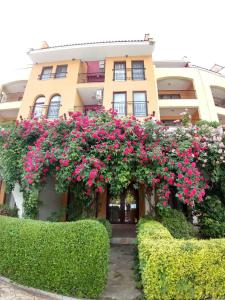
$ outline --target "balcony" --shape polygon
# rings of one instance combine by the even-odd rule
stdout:
[[[0,121],[2,122],[7,121],[5,122],[11,121],[15,121],[17,117],[19,109],[20,109],[21,103],[26,85],[26,81],[25,80],[21,80],[19,81],[15,81],[7,83],[2,85],[0,92]]]
[[[54,73],[44,74],[39,74],[38,76],[38,80],[48,80],[54,78],[52,79],[66,78],[67,76],[67,72],[62,72],[58,73]]]
[[[88,115],[89,112],[98,111],[102,109],[104,107],[101,105],[85,105],[83,106],[75,106],[74,109],[75,112],[80,112],[84,114],[84,115]]]
[[[79,73],[78,76],[78,83],[87,83],[100,82],[104,82],[105,80],[105,74],[102,70],[102,72],[98,72],[84,73]]]
[[[137,81],[146,80],[145,72],[145,68],[126,68],[124,69],[113,69],[113,81],[121,81],[132,80]]]
[[[133,115],[137,117],[144,117],[148,116],[148,104],[147,106],[148,101],[140,101],[136,102],[132,101],[127,101],[129,102],[124,103],[113,101],[112,104],[113,110],[115,110],[119,116]]]
[[[59,116],[59,112],[61,105],[59,104],[41,105],[37,104],[34,106],[30,106],[30,109],[29,118],[36,118],[38,119],[42,117],[46,117],[48,119],[57,119]]]
[[[159,90],[158,92],[158,96],[159,100],[174,100],[191,99],[196,99],[196,95],[195,90],[189,90],[191,89],[185,90],[186,89],[180,90],[175,90],[169,89],[171,90]]]

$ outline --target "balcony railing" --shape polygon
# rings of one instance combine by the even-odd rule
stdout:
[[[104,82],[105,78],[105,74],[102,70],[102,72],[84,73],[79,73],[78,76],[78,83],[82,83],[97,82]]]
[[[38,75],[38,79],[41,80],[46,80],[54,78],[54,79],[65,78],[66,78],[67,74],[67,72],[59,72],[61,73],[57,72],[59,73],[42,74]]]
[[[113,80],[116,81],[136,80],[146,80],[145,73],[145,68],[128,68],[124,69],[113,69]]]
[[[55,119],[59,117],[59,112],[61,105],[59,104],[41,105],[38,105],[38,104],[34,106],[30,106],[30,110],[29,117],[32,118],[38,118],[38,119],[42,117],[46,117],[48,119]]]
[[[159,90],[158,93],[158,98],[161,100],[167,100],[184,99],[197,99],[196,95],[195,90]]]
[[[117,102],[113,101],[112,104],[113,110],[115,110],[118,114],[120,116],[133,115],[137,117],[143,117],[148,116],[148,104],[147,106],[148,101],[130,101],[123,103],[125,102]],[[132,105],[132,109],[128,107]]]
[[[104,107],[101,105],[86,105],[82,106],[74,106],[74,111],[76,112],[80,112],[85,114],[85,115],[89,114],[87,113],[93,111],[98,111],[102,109]]]
[[[23,97],[23,92],[18,92],[20,93],[8,93],[6,94],[4,93],[0,95],[0,103],[11,102],[17,101],[21,101]]]

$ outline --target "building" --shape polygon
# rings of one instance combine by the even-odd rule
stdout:
[[[216,65],[210,70],[195,66],[185,60],[175,61],[154,61],[152,57],[155,41],[146,34],[143,40],[99,42],[65,45],[51,47],[44,41],[40,49],[31,49],[28,53],[33,65],[28,81],[18,81],[5,84],[1,86],[0,122],[10,122],[17,119],[45,116],[51,120],[69,112],[78,111],[86,113],[99,106],[103,106],[107,109],[113,108],[120,116],[129,115],[134,115],[139,118],[154,115],[163,122],[170,125],[176,120],[181,119],[181,113],[187,108],[193,123],[201,119],[212,121],[217,121],[225,125],[225,76],[220,73],[221,67]],[[50,181],[40,196],[43,204],[40,208],[40,218],[46,219],[53,211],[57,211],[65,200],[68,195],[56,195],[53,185]],[[101,195],[99,215],[104,218],[110,209],[106,194]],[[139,205],[139,215],[143,215],[146,208],[135,202],[129,209],[137,209]],[[20,199],[18,206],[22,208],[21,204],[22,198],[17,187],[14,193],[14,200]],[[1,190],[0,202],[4,200],[4,194]],[[118,213],[120,213],[121,203],[118,203]],[[139,191],[139,198],[144,194]],[[127,221],[123,217],[123,222]],[[48,202],[43,200],[47,198]]]

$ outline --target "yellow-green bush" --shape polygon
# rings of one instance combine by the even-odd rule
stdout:
[[[155,221],[142,221],[139,226],[138,237],[138,246],[141,272],[144,291],[147,300],[152,299],[162,300],[177,299],[181,300],[190,299],[206,299],[211,297],[213,299],[224,299],[225,291],[225,239],[205,240],[178,240],[171,237],[167,229],[159,223]]]
[[[96,299],[104,289],[107,279],[109,248],[109,240],[107,232],[103,225],[99,222],[94,220],[83,220],[75,222],[61,223],[47,222],[13,218],[0,216],[0,275],[7,277],[19,283],[29,286],[66,295]]]

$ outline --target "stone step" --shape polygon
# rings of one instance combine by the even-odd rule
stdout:
[[[136,244],[135,243],[136,239],[132,237],[115,237],[111,238],[111,244],[126,245]]]

